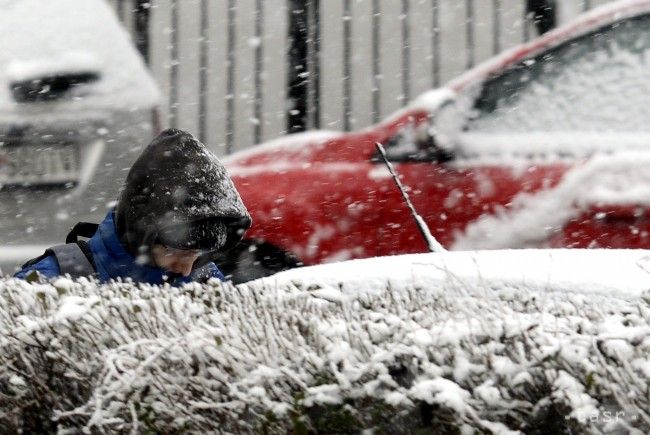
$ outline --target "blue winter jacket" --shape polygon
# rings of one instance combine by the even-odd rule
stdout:
[[[151,266],[138,264],[135,258],[124,247],[118,237],[114,221],[114,211],[110,211],[100,224],[98,230],[88,242],[98,278],[101,282],[106,282],[112,279],[123,278],[130,278],[135,282],[155,284],[162,284],[164,275],[168,277],[175,275],[160,268]],[[60,269],[56,258],[51,255],[28,267],[24,268],[16,273],[14,277],[24,279],[30,271],[35,270],[39,272],[47,278],[52,278],[60,275]],[[225,277],[213,262],[200,269],[204,271],[199,278],[195,272],[186,277],[179,277],[171,283],[177,285],[199,279],[205,279],[207,268],[207,277],[213,277],[224,281]]]

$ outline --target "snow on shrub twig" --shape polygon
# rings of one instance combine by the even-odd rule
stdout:
[[[61,278],[48,285],[9,279],[0,280],[0,426],[10,431],[125,431],[198,432],[216,430],[226,433],[256,432],[273,433],[356,433],[367,428],[379,433],[408,433],[429,429],[442,433],[473,428],[488,433],[556,433],[568,429],[584,432],[623,430],[639,433],[650,432],[650,306],[644,301],[500,287],[489,290],[464,287],[454,283],[438,287],[403,286],[396,290],[389,281],[375,293],[356,293],[345,288],[313,285],[305,289],[300,282],[273,287],[265,280],[235,287],[217,282],[176,288],[116,283],[101,285],[83,279],[77,282]]]

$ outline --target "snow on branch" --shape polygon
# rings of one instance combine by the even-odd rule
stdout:
[[[621,430],[638,434],[650,431],[650,300],[632,300],[498,287],[491,290],[464,287],[453,281],[447,286],[422,287],[415,284],[396,291],[388,281],[376,293],[355,293],[344,287],[303,286],[299,281],[273,288],[266,280],[235,287],[215,281],[206,285],[191,284],[178,288],[114,283],[102,285],[83,279],[77,282],[61,278],[48,285],[9,279],[0,280],[0,426],[9,432],[138,432],[308,433],[358,432],[372,428],[378,433],[413,433],[417,431],[463,432],[471,428],[486,433],[571,433]]]

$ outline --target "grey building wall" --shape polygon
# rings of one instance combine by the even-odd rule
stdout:
[[[319,116],[321,128],[336,130],[363,128],[389,115],[422,92],[442,84],[460,73],[499,52],[525,41],[536,34],[533,25],[525,19],[524,0],[320,0],[320,83]],[[164,94],[161,109],[163,126],[176,126],[201,135],[206,143],[221,155],[287,134],[287,100],[288,0],[151,0],[149,31],[151,69]],[[559,24],[564,23],[586,10],[609,2],[609,0],[557,0]],[[110,0],[128,29],[133,31],[135,26],[132,10],[136,0]]]

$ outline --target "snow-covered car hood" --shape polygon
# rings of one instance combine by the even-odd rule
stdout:
[[[350,297],[355,298],[385,287],[386,283],[395,290],[408,290],[408,286],[420,284],[424,287],[489,289],[498,288],[524,289],[545,292],[558,291],[618,297],[625,299],[639,298],[650,286],[650,250],[576,249],[527,249],[522,250],[464,251],[402,255],[354,260],[293,269],[260,280],[263,284],[272,287],[294,284],[306,289],[311,286],[319,289],[317,294],[324,299],[333,300]]]
[[[1,0],[2,13],[0,17],[0,26],[3,30],[0,39],[0,119],[7,120],[50,113],[86,111],[90,109],[132,109],[152,107],[160,97],[154,81],[108,3],[102,0]],[[28,81],[45,76],[89,72],[97,75],[99,79],[75,89],[75,97],[40,104],[18,103],[12,95],[11,88],[12,83]]]
[[[243,150],[222,158],[223,163],[227,166],[231,175],[245,175],[251,172],[257,172],[261,170],[280,171],[289,168],[295,168],[297,164],[311,161],[314,152],[321,149],[327,145],[329,141],[334,140],[344,135],[338,132],[317,130],[289,135]]]

